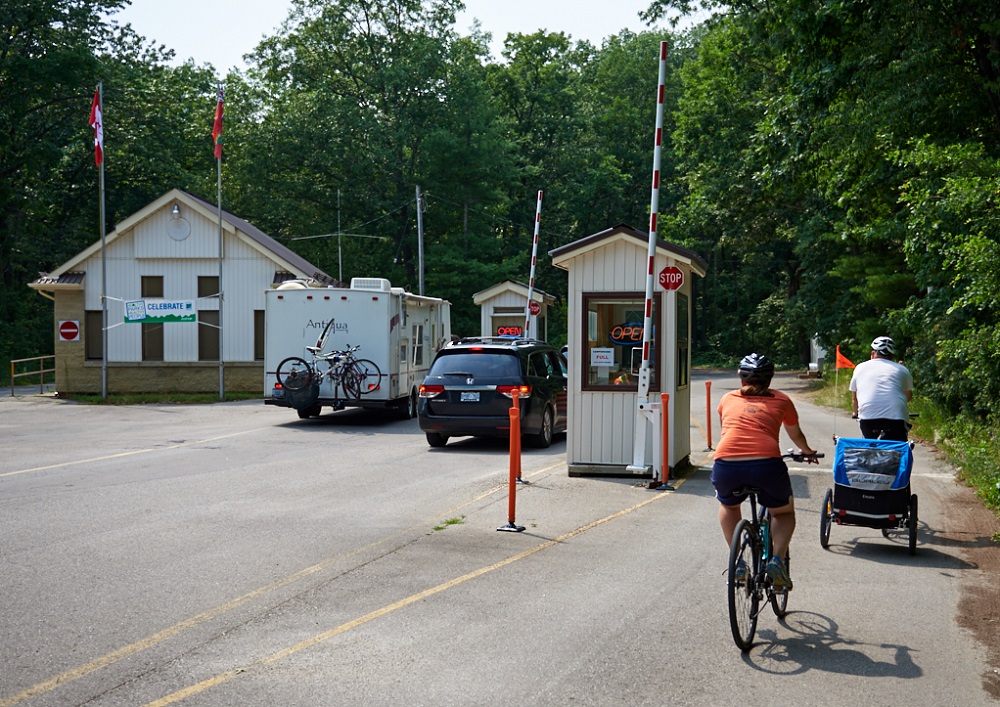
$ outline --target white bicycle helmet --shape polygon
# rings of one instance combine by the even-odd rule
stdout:
[[[871,344],[871,349],[876,352],[881,354],[893,356],[895,355],[895,345],[892,339],[886,336],[881,336],[874,339]]]

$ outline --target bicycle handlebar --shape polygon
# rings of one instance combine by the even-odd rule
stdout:
[[[817,464],[819,463],[819,459],[826,456],[822,453],[805,454],[801,452],[795,452],[790,448],[786,454],[782,455],[781,459],[790,459],[798,463]]]

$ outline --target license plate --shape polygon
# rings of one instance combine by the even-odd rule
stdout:
[[[461,392],[460,401],[463,402],[479,402],[480,398],[480,393],[477,391],[470,392]]]

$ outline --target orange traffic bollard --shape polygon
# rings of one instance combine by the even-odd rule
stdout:
[[[670,448],[669,441],[670,426],[669,403],[669,393],[661,393],[661,418],[662,452],[660,480],[661,482],[656,490],[674,490],[673,486],[669,484],[669,452]]]
[[[516,487],[521,475],[520,416],[518,391],[514,390],[513,403],[509,412],[510,422],[510,433],[509,452],[510,456],[509,471],[508,523],[497,528],[498,531],[515,532],[521,532],[525,530],[524,526],[515,525],[516,499]]]

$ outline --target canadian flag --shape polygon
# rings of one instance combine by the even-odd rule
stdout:
[[[95,164],[99,166],[103,163],[103,145],[104,141],[103,128],[102,111],[100,101],[99,91],[95,90],[89,121],[89,125],[94,128],[95,132],[94,136]]]

